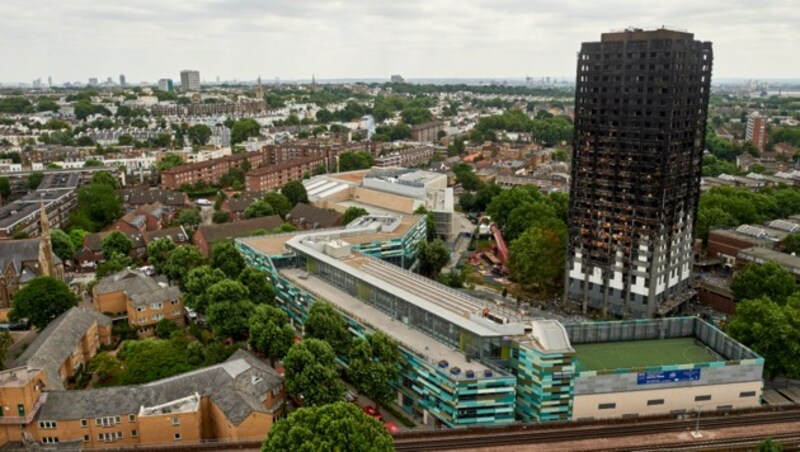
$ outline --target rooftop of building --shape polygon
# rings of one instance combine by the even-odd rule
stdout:
[[[374,229],[370,231],[361,231],[357,234],[348,235],[346,240],[353,245],[358,245],[378,241],[386,241],[402,237],[419,221],[420,216],[395,216],[398,225],[392,230],[378,228],[376,223],[370,226],[366,223],[369,217],[362,217],[353,221],[350,225],[335,228],[328,230],[300,231],[280,234],[258,236],[239,239],[244,243],[267,255],[279,255],[290,251],[285,244],[293,238],[300,235],[317,234],[342,235],[346,229],[369,227]]]
[[[127,268],[103,278],[94,286],[94,292],[98,294],[102,294],[118,292],[125,292],[128,296],[132,296],[136,294],[150,292],[162,288],[156,280],[136,270],[128,269]]]
[[[663,366],[668,365],[695,364],[725,360],[693,336],[682,338],[612,342],[604,342],[581,344],[574,345],[577,371],[596,371],[620,369],[631,369]]]
[[[167,287],[161,287],[148,291],[143,291],[130,295],[132,305],[137,306],[146,306],[151,304],[179,299],[181,296],[181,290],[176,286],[169,286]]]
[[[6,388],[11,387],[22,387],[26,385],[40,374],[41,369],[27,366],[23,366],[21,367],[16,367],[0,371],[0,387]]]
[[[395,340],[405,348],[424,358],[433,366],[438,366],[440,361],[446,361],[450,369],[457,367],[464,373],[468,370],[483,371],[489,369],[477,361],[467,361],[466,356],[455,348],[449,347],[407,324],[396,319],[352,296],[311,275],[302,269],[282,269],[281,274],[297,286],[330,302],[337,310],[341,311],[351,318],[373,330],[382,332]]]
[[[168,407],[171,403],[184,408],[181,400],[195,395],[206,396],[221,410],[233,425],[238,425],[255,412],[270,413],[263,401],[267,393],[271,391],[275,394],[282,388],[283,379],[273,368],[246,351],[238,350],[226,362],[142,385],[70,391],[51,391],[46,404],[42,407],[37,416],[38,420],[66,420],[89,419],[126,413],[140,413],[141,407]]]
[[[761,247],[753,247],[741,250],[737,254],[737,259],[742,259],[752,261],[758,263],[765,263],[768,261],[774,261],[796,274],[800,274],[800,257]]]
[[[13,267],[16,272],[22,271],[24,262],[38,262],[41,239],[36,237],[35,239],[9,240],[0,241],[0,271],[4,272],[9,266]],[[61,259],[57,255],[53,254],[55,264],[61,263]]]
[[[262,217],[237,221],[229,223],[203,225],[198,228],[197,233],[201,233],[205,238],[208,243],[244,236],[260,230],[270,231],[279,227],[283,224],[283,220],[277,215],[271,215]]]
[[[287,216],[287,220],[290,219],[301,221],[314,225],[319,228],[329,228],[338,225],[342,218],[342,213],[329,209],[325,209],[317,207],[304,203],[297,203]]]
[[[109,327],[111,319],[93,310],[73,307],[52,321],[41,332],[36,338],[14,362],[15,367],[26,366],[43,369],[47,377],[47,385],[49,389],[64,389],[59,370],[89,329],[93,323]]]
[[[679,38],[691,40],[694,39],[694,35],[686,31],[669,29],[664,27],[656,29],[648,29],[632,27],[622,30],[615,30],[601,35],[602,42],[622,41],[631,40],[673,39]]]

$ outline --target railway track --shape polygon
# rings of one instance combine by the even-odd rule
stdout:
[[[621,437],[694,430],[696,419],[653,421],[626,424],[577,426],[572,428],[568,425],[548,429],[546,425],[538,426],[526,429],[507,431],[493,431],[487,428],[481,433],[466,432],[462,435],[455,434],[441,435],[433,434],[410,438],[399,437],[395,439],[395,449],[400,452],[411,451],[450,450],[454,449],[511,445],[553,443],[588,439]],[[800,411],[793,410],[733,416],[719,416],[701,419],[701,430],[731,427],[793,422],[800,422]],[[667,450],[676,446],[672,444]],[[693,444],[701,444],[701,440]],[[656,446],[647,449],[660,448]]]

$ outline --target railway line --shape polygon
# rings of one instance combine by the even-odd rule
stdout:
[[[639,421],[630,423],[601,423],[576,425],[564,424],[555,427],[544,424],[509,430],[488,428],[484,429],[474,429],[463,434],[427,434],[411,437],[395,437],[395,447],[398,452],[412,451],[449,450],[465,448],[550,443],[585,440],[589,439],[637,436],[670,432],[690,431],[695,428],[696,418]],[[789,409],[780,411],[766,411],[737,415],[718,415],[701,419],[701,430],[793,422],[800,422],[800,409]],[[691,443],[678,443],[662,446],[648,446],[648,450],[692,446],[701,446],[704,441],[700,440]],[[709,446],[725,446],[724,441],[735,445],[748,438],[740,440],[736,439],[715,440],[706,440]],[[800,433],[792,433],[800,441]],[[787,436],[785,440],[790,440],[794,437]],[[755,437],[748,440],[755,441]]]

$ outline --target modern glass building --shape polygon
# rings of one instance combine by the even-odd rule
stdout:
[[[417,248],[425,235],[425,217],[368,216],[342,228],[238,239],[235,244],[250,265],[266,272],[274,285],[279,303],[301,330],[313,303],[329,302],[346,320],[353,335],[360,338],[377,330],[396,340],[402,351],[400,378],[395,382],[398,406],[427,425],[452,427],[507,424],[515,421],[540,422],[633,415],[637,413],[658,414],[694,409],[694,397],[714,403],[715,409],[736,408],[759,404],[763,359],[698,318],[682,318],[645,321],[599,322],[563,325],[555,320],[525,319],[508,310],[416,275],[403,267],[413,267]]]

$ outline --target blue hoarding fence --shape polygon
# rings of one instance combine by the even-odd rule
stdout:
[[[665,383],[687,381],[696,381],[700,379],[701,371],[700,369],[688,369],[686,370],[663,371],[657,372],[642,372],[637,374],[637,384],[648,384]]]

